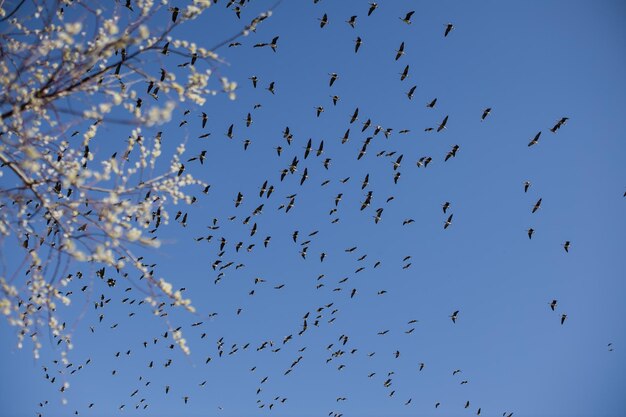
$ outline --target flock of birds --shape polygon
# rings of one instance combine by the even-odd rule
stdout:
[[[275,178],[259,178],[258,195],[237,191],[232,198],[233,214],[226,219],[214,218],[208,225],[208,232],[195,237],[196,242],[205,242],[215,248],[216,254],[210,262],[214,285],[220,285],[230,271],[245,268],[241,258],[259,247],[268,248],[276,237],[259,233],[272,228],[262,222],[265,206],[277,199],[276,195],[287,190],[276,210],[287,214],[296,207],[302,188],[295,193],[291,187],[303,187],[315,178],[310,164],[315,158],[327,174],[332,174],[332,158],[323,140],[300,141],[287,125],[282,131],[282,143],[274,148],[282,167]],[[299,326],[278,341],[272,339],[231,343],[224,337],[214,337],[213,352],[204,359],[205,364],[246,351],[278,353],[301,340],[313,329],[330,325],[340,317],[340,300],[343,293],[349,301],[359,297],[359,286],[348,276],[332,284],[325,273],[316,278],[315,289],[321,291],[326,290],[336,298],[307,311],[299,319]],[[348,115],[346,129],[338,141],[345,145],[355,133],[367,135],[354,157],[359,161],[366,157],[371,145],[381,137],[389,138],[396,132],[401,135],[410,133],[408,129],[396,129],[377,124],[357,107]],[[461,147],[456,143],[441,157],[423,155],[414,162],[407,164],[408,157],[395,151],[380,150],[375,156],[389,161],[385,168],[395,185],[401,180],[401,172],[409,166],[425,170],[431,163],[445,163],[458,156]],[[375,225],[383,221],[385,211],[396,197],[390,195],[379,204],[370,183],[376,171],[356,180],[355,188],[364,194],[359,207],[360,212],[369,211]],[[360,355],[365,347],[354,344],[349,334],[341,334],[335,341],[324,345],[327,354],[326,363],[341,372],[347,365],[350,357]],[[287,238],[296,246],[299,257],[307,261],[315,259],[323,263],[330,254],[323,251],[311,256],[319,230],[304,232],[294,229]],[[283,395],[265,395],[270,375],[259,376],[256,392],[258,408],[272,410],[289,402]],[[147,376],[141,375],[136,386],[118,408],[148,409],[149,403],[141,394],[152,382]],[[379,268],[383,261],[376,260],[369,264],[369,254],[361,252],[357,245],[343,249],[347,256],[354,256],[354,274]],[[339,223],[343,197],[355,181],[349,176],[337,180],[345,190],[336,194],[329,204],[328,216],[331,224]],[[368,372],[364,376],[377,382],[389,397],[396,398],[395,370]],[[182,326],[145,341],[139,347],[142,357],[147,357],[150,347],[158,345],[174,349],[173,333],[186,329]],[[231,123],[224,134],[228,140],[235,140],[239,129],[249,128],[254,121],[253,113],[263,105],[257,103],[246,116],[242,127],[237,123]],[[275,292],[286,288],[286,282],[269,283],[268,279],[256,276],[247,294],[252,297],[269,284]],[[220,234],[225,220],[245,224],[248,236],[237,238]],[[375,19],[379,4],[370,2],[363,15],[351,15],[343,22],[356,29],[361,18]],[[95,303],[98,318],[91,331],[106,323],[105,311],[112,298],[102,293]],[[160,388],[165,396],[175,392],[183,405],[195,400],[191,392],[180,389],[172,382]],[[443,215],[441,226],[444,231],[454,227],[453,203],[446,201],[441,204]],[[301,346],[283,371],[285,378],[304,361],[308,346]],[[205,149],[187,159],[180,169],[179,175],[195,164],[204,165],[209,149]],[[189,326],[202,339],[211,340],[211,331],[203,319]],[[328,88],[333,108],[341,98],[332,91],[341,74],[333,72],[328,74]],[[206,132],[208,117],[206,112],[198,111],[200,139],[208,139],[213,132]],[[280,37],[275,35],[270,41],[256,43],[251,46],[278,52]],[[446,130],[450,116],[446,115],[439,123],[424,128],[425,132],[440,133]],[[230,0],[226,5],[239,18],[248,0]],[[66,376],[80,371],[91,363],[90,359],[80,364],[69,363],[62,371]],[[133,297],[130,286],[121,302],[127,306],[143,305],[141,298]],[[342,417],[341,404],[349,399],[341,394],[335,400],[337,407],[327,414],[331,417]],[[469,400],[457,405],[459,409],[472,409],[475,415],[481,415],[482,407]],[[405,56],[407,44],[403,41],[389,58],[399,62]],[[386,352],[367,351],[366,356],[391,355],[397,359],[405,353],[396,348]],[[174,216],[179,225],[186,226],[191,220],[190,213],[182,210]],[[568,117],[560,117],[549,130],[554,135],[569,121]],[[151,358],[145,365],[149,369],[157,366],[170,367],[174,359],[167,359],[163,364]],[[321,30],[333,22],[333,17],[324,12],[318,19]],[[462,310],[453,310],[448,317],[452,326],[462,319]],[[397,17],[401,24],[412,25],[413,10]],[[253,91],[261,87],[262,78],[253,74],[248,78]],[[410,335],[416,330],[417,319],[408,319],[404,333]],[[486,107],[476,116],[487,123],[492,113],[492,107]],[[60,382],[47,367],[43,367],[45,378],[54,385]],[[154,213],[152,233],[156,232],[163,222],[159,213]],[[542,206],[542,198],[538,198],[530,207],[530,212],[535,215]],[[329,109],[319,104],[312,113],[319,119]],[[412,268],[412,255],[402,258],[402,270]],[[401,83],[407,79],[411,69],[407,64],[399,74]],[[364,43],[358,35],[354,41],[354,54],[359,52]],[[537,145],[542,134],[540,130],[528,143],[529,148]],[[449,37],[456,26],[446,23],[442,35]],[[264,88],[272,95],[278,94],[273,80]],[[417,86],[411,86],[405,93],[410,101],[414,98]],[[519,193],[528,193],[532,185],[530,181],[524,181]],[[179,126],[189,125],[190,110],[185,112]],[[116,358],[129,357],[134,349],[114,353]],[[407,406],[414,405],[414,398],[410,396],[398,400]],[[415,372],[423,372],[427,365],[423,362],[415,362]],[[431,98],[424,107],[431,109],[437,107],[437,98]],[[550,311],[558,311],[558,300],[548,301]],[[570,252],[573,243],[566,239],[562,245],[565,252]],[[48,401],[39,403],[38,415],[43,416]],[[98,276],[104,280],[114,272],[98,270]],[[166,316],[167,303],[158,305],[162,316]],[[461,369],[452,369],[451,376],[461,378]],[[243,139],[243,150],[247,151],[253,142]],[[431,406],[438,410],[445,402],[435,400]],[[536,229],[531,227],[526,230],[529,239],[533,238]],[[390,329],[381,329],[376,334],[381,337],[389,334]],[[407,217],[401,224],[406,227],[416,221]],[[325,178],[319,186],[326,187],[334,178]],[[503,417],[512,417],[514,412],[499,410]],[[180,10],[173,8],[171,18],[175,21]],[[232,48],[244,46],[235,40],[228,45]],[[469,384],[469,379],[462,378],[456,382],[461,385]],[[561,313],[560,324],[565,325],[567,314]],[[236,307],[236,316],[243,314],[243,307]],[[376,294],[383,297],[388,290],[380,289]],[[197,383],[200,389],[207,385],[207,380]],[[149,96],[154,86],[152,82],[146,91]],[[303,143],[303,149],[295,151],[297,143]],[[212,186],[207,186],[202,193],[209,194]],[[114,286],[116,281],[108,278],[108,286]],[[218,313],[210,313],[208,319],[215,319]],[[109,327],[113,330],[120,323],[112,323]],[[248,369],[255,373],[259,364]],[[67,388],[64,382],[60,388],[61,393]],[[127,7],[132,10],[131,0],[127,0]],[[91,409],[96,405],[90,402],[86,408]],[[114,376],[119,372],[117,368],[110,372]]]

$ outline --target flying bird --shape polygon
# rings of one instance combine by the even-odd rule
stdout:
[[[526,193],[531,185],[531,182],[529,181],[524,181],[524,192]]]
[[[539,199],[535,204],[533,207],[532,212],[533,213],[534,213],[541,207],[542,199],[543,198],[539,198]]]
[[[557,301],[558,300],[554,299],[549,303],[549,305],[552,311],[555,311],[555,309],[557,305]]]
[[[375,3],[369,3],[370,7],[368,11],[368,16],[369,16],[377,9],[378,5],[378,4],[374,2]]]
[[[446,126],[446,125],[448,121],[448,115],[446,115],[440,124],[437,129],[437,132],[439,132],[447,127]]]
[[[455,157],[457,152],[459,148],[459,145],[454,145],[450,151],[447,154],[444,160],[444,162],[451,158],[451,157]]]
[[[398,18],[401,20],[405,23],[410,24],[412,23],[410,19],[415,12],[416,11],[410,11],[403,17]]]
[[[444,37],[447,37],[454,28],[454,25],[451,23],[447,23],[449,24],[446,24],[445,32],[444,33]]]
[[[243,194],[240,192],[239,192],[235,201],[235,207],[239,207],[239,206],[243,200]]]
[[[528,146],[529,147],[530,147],[538,143],[539,138],[542,132],[540,130],[529,143]]]
[[[457,323],[456,322],[458,315],[459,311],[457,310],[458,311],[454,311],[450,317],[453,322],[453,323]]]
[[[275,52],[276,52],[277,44],[279,37],[280,36],[275,36],[270,43],[258,43],[253,46],[255,48],[264,47],[269,46]]]
[[[406,65],[406,66],[403,71],[400,75],[401,75],[400,80],[403,81],[405,80],[409,73],[409,65]]]
[[[397,61],[400,57],[404,55],[405,52],[404,51],[405,45],[404,40],[400,45],[399,49],[397,50],[396,51],[396,55],[395,60]]]
[[[406,93],[409,100],[411,100],[413,98],[414,94],[415,91],[417,86],[415,85]]]
[[[566,241],[563,245],[565,251],[568,252],[569,252],[570,244],[571,246],[570,241]]]
[[[330,74],[329,86],[331,87],[338,78],[338,74],[336,73],[330,73],[329,76]]]
[[[326,13],[325,13],[322,18],[318,19],[320,22],[320,28],[324,28],[324,27],[328,22],[328,18]]]
[[[560,129],[569,119],[568,117],[562,117],[561,119],[556,122],[556,124],[549,130],[553,133],[557,133],[555,132]]]
[[[356,37],[358,38],[355,41],[355,53],[357,53],[359,49],[362,44],[363,43],[361,38],[360,37]]]

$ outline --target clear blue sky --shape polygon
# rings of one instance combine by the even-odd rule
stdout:
[[[58,378],[53,345],[47,345],[41,360],[34,362],[29,348],[17,351],[12,327],[0,323],[0,409],[5,416],[50,415],[125,416],[324,416],[333,411],[348,416],[470,415],[501,416],[624,416],[626,411],[625,253],[626,167],[626,4],[621,1],[379,1],[379,8],[368,18],[368,1],[285,1],[240,47],[219,49],[228,64],[216,68],[216,74],[239,82],[237,101],[218,95],[186,117],[188,125],[179,129],[180,113],[163,132],[166,151],[172,151],[179,139],[187,138],[187,159],[207,149],[205,164],[187,163],[187,169],[213,186],[190,210],[186,229],[175,223],[161,231],[163,246],[145,258],[158,264],[156,273],[183,288],[199,310],[198,316],[172,314],[172,324],[183,326],[193,355],[186,357],[161,337],[165,325],[146,308],[121,303],[123,297],[142,298],[123,283],[110,290],[97,281],[91,297],[111,298],[101,325],[90,301],[75,298],[67,323],[87,306],[75,336],[71,362],[84,368],[68,377],[67,406],[62,406],[59,385],[44,380],[42,365]],[[257,0],[244,9],[240,21],[221,2],[177,35],[207,46],[219,43],[273,3]],[[217,258],[220,237],[228,239],[222,263],[234,262],[217,285],[211,265]],[[375,136],[361,161],[355,158],[375,125],[394,129],[390,137]],[[93,147],[108,150],[107,140],[128,137],[126,128],[112,125]],[[304,157],[304,147],[311,137],[314,149],[324,140],[324,155]],[[279,172],[298,156],[298,171],[281,182]],[[251,45],[269,40],[280,35],[277,52]],[[270,199],[257,197],[265,179],[276,188]],[[296,202],[289,214],[276,209],[296,192]],[[262,202],[265,210],[245,225],[241,222]],[[423,131],[437,126],[447,114],[450,120],[442,133]],[[571,118],[556,134],[548,130],[563,116]],[[404,154],[397,185],[392,161]],[[289,147],[281,134],[287,125],[295,137]],[[209,113],[207,129],[200,129],[199,111]],[[433,157],[427,169],[415,166],[421,156]],[[301,242],[310,239],[306,261],[300,257]],[[371,206],[359,210],[368,190],[373,192]],[[344,194],[336,213],[329,215],[338,192]],[[395,62],[395,51],[404,40],[406,54]],[[452,145],[460,145],[455,157],[443,162]],[[415,9],[410,26],[398,18]],[[319,327],[313,326],[318,307],[334,303],[320,312]],[[217,340],[223,337],[225,355],[218,357]],[[307,311],[309,329],[297,336]],[[318,18],[327,13],[329,24],[320,30]],[[233,207],[238,191],[245,195],[241,207]],[[526,146],[539,130],[543,132],[537,145]],[[274,342],[273,348],[256,351],[266,339]],[[384,208],[380,223],[374,224],[375,209]],[[370,118],[373,126],[361,134],[361,123]],[[303,357],[290,374],[282,375],[299,356]],[[456,27],[447,37],[442,36],[448,21]],[[442,228],[449,213],[455,213],[450,228]],[[224,135],[232,122],[235,126],[233,140]],[[219,230],[208,231],[213,218],[219,219]],[[541,197],[542,208],[532,215],[531,208]],[[405,66],[410,65],[409,78],[399,81]],[[260,82],[255,90],[248,79],[255,74]],[[344,22],[357,14],[356,29]],[[492,113],[481,123],[482,111],[489,106]],[[326,362],[338,348],[347,353]],[[253,125],[245,127],[246,113],[252,113]],[[143,397],[148,410],[134,410]],[[365,174],[369,174],[369,187],[360,190]],[[447,215],[442,213],[442,203],[452,203]],[[213,234],[211,243],[193,239]],[[360,119],[348,123],[357,106]],[[258,223],[257,235],[250,237],[252,223]],[[530,241],[525,231],[531,226],[536,231]],[[412,101],[404,94],[416,84]],[[305,166],[310,178],[299,184]],[[329,88],[331,72],[340,78]],[[333,107],[330,96],[336,94],[341,100]],[[357,35],[364,41],[355,55]],[[325,158],[333,159],[327,171],[322,163]],[[183,59],[172,54],[171,67]],[[383,149],[396,155],[376,157]],[[339,339],[342,334],[350,338],[344,347]],[[265,89],[274,80],[275,95]],[[350,141],[340,144],[349,127]],[[269,235],[273,236],[267,249],[262,242]],[[547,304],[557,298],[556,312]],[[317,119],[315,107],[326,109]],[[195,139],[210,130],[209,139]],[[425,105],[437,97],[434,109]],[[228,356],[234,343],[240,350]],[[525,179],[533,185],[524,193]],[[449,318],[458,309],[456,324]]]

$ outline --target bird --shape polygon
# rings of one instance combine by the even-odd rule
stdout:
[[[410,88],[410,90],[406,93],[409,100],[411,100],[413,98],[414,94],[415,91],[417,86],[415,84],[414,86]]]
[[[400,75],[401,75],[400,80],[402,81],[406,79],[409,73],[409,65],[406,65],[403,71]]]
[[[445,158],[444,161],[446,161],[452,157],[455,157],[457,152],[459,148],[459,145],[454,145],[451,150],[447,153]]]
[[[348,24],[353,28],[355,28],[357,16],[356,15],[352,15],[349,20],[346,21],[347,25]]]
[[[565,251],[568,252],[569,252],[570,244],[571,246],[570,241],[566,241],[563,245]]]
[[[374,220],[376,224],[381,220],[382,213],[384,209],[383,208],[378,208],[380,209],[377,209],[375,217],[374,215]]]
[[[171,18],[174,23],[176,22],[179,12],[179,8],[177,7],[171,7],[170,6],[169,11],[173,13],[172,14]]]
[[[403,56],[405,52],[404,51],[405,45],[404,40],[400,45],[399,49],[397,50],[396,51],[396,55],[395,59],[396,61],[401,57]]]
[[[325,13],[322,18],[318,19],[320,22],[320,28],[324,28],[324,27],[328,22],[328,18],[326,13]]]
[[[453,322],[453,323],[457,323],[456,322],[458,315],[459,311],[457,310],[455,311],[454,311],[450,317]]]
[[[539,138],[542,132],[540,130],[529,143],[528,146],[529,147],[530,147],[538,143]]]
[[[568,117],[563,117],[556,122],[556,124],[549,130],[553,133],[556,133],[569,119]]]
[[[410,19],[415,12],[416,11],[410,11],[403,17],[398,18],[405,23],[410,24],[412,23]]]
[[[542,202],[542,198],[539,198],[535,204],[532,209],[532,213],[534,213],[539,209],[540,209]]]
[[[492,108],[491,107],[487,107],[489,108],[484,109],[481,117],[481,121],[484,121],[487,116],[491,113]]]
[[[378,5],[378,4],[374,2],[375,3],[369,3],[370,7],[368,11],[368,16],[369,16],[377,9]]]
[[[526,193],[530,187],[531,186],[531,182],[527,180],[526,181],[525,180],[523,184],[524,186],[524,192]]]
[[[239,207],[239,206],[243,200],[243,194],[240,192],[239,192],[235,201],[235,207]]]
[[[330,75],[329,86],[331,87],[338,78],[338,74],[333,72],[333,73],[328,74]]]
[[[399,167],[400,169],[402,158],[403,160],[403,154],[401,154],[393,163],[393,170],[396,171]]]
[[[557,305],[557,301],[558,300],[554,299],[549,303],[549,305],[552,311],[555,311],[555,309]]]
[[[444,37],[447,37],[452,30],[454,29],[454,25],[451,23],[447,23],[449,24],[446,24],[445,32],[444,33]]]
[[[234,128],[234,124],[231,124],[228,129],[226,135],[229,139],[233,139],[234,135],[233,132]]]
[[[527,232],[529,239],[531,239],[534,232],[534,229],[533,228],[529,228],[528,230],[527,228]]]
[[[567,314],[563,314],[562,313],[561,318],[560,322],[562,326],[563,325],[567,317]]]
[[[446,128],[446,125],[448,121],[448,116],[447,114],[439,125],[437,129],[437,133]]]
[[[277,36],[273,38],[271,42],[267,43],[258,43],[253,46],[255,48],[264,47],[269,46],[276,53],[277,43],[279,39],[279,36]]]
[[[426,106],[428,108],[434,108],[436,104],[437,100],[437,98],[434,98],[433,100],[429,102]]]
[[[316,152],[316,156],[318,156],[318,157],[322,155],[324,146],[324,142],[323,139],[320,143]]]
[[[444,214],[446,214],[446,212],[450,206],[450,202],[446,201],[443,205],[442,203],[442,209]]]
[[[350,124],[354,123],[357,119],[358,121],[359,108],[357,107],[354,112],[350,120]]]
[[[363,43],[361,38],[360,37],[356,37],[358,38],[355,41],[355,53],[357,53],[359,49],[362,44]]]
[[[452,221],[453,214],[450,214],[446,221],[445,221],[444,225],[444,229],[446,229],[451,225]]]

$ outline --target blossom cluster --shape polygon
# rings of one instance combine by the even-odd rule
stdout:
[[[13,273],[0,277],[0,311],[18,330],[18,346],[22,347],[27,336],[31,339],[35,357],[39,356],[38,328],[47,328],[66,350],[72,349],[71,335],[59,313],[60,307],[71,304],[70,291],[63,290],[72,282],[73,274],[63,274],[70,262],[84,263],[90,268],[104,266],[116,270],[125,280],[136,274],[155,305],[179,306],[193,313],[196,308],[165,280],[155,278],[151,269],[134,253],[135,247],[159,247],[156,230],[169,221],[168,209],[177,204],[192,204],[196,199],[189,193],[207,186],[184,170],[181,160],[183,145],[172,155],[169,165],[158,162],[162,154],[162,133],[150,130],[171,120],[178,103],[187,102],[197,106],[204,105],[208,96],[223,92],[234,100],[237,83],[222,78],[211,87],[212,66],[220,63],[220,57],[213,51],[173,36],[178,26],[203,14],[211,4],[211,0],[190,0],[186,6],[171,7],[167,1],[133,0],[133,13],[119,4],[95,9],[83,2],[20,2],[15,10],[0,2],[0,17],[4,24],[0,32],[0,245],[6,254],[11,247]],[[108,158],[97,151],[103,125],[132,126],[124,146]],[[163,68],[163,61],[172,53],[187,60],[184,65]],[[190,352],[179,330],[172,336],[186,355]],[[242,37],[259,23],[258,19],[242,31]],[[13,251],[24,255],[21,262],[14,262]]]

